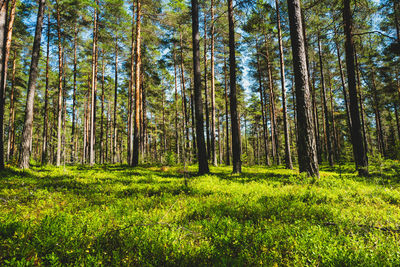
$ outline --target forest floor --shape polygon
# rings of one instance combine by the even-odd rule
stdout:
[[[400,168],[398,163],[392,163],[367,178],[359,178],[351,170],[351,165],[334,169],[322,168],[320,179],[311,179],[292,171],[280,168],[244,167],[242,175],[230,175],[231,167],[211,168],[212,175],[194,176],[196,166],[189,167],[186,187],[181,167],[143,167],[132,169],[126,166],[66,167],[35,167],[27,172],[12,168],[0,174],[0,265],[22,266],[31,265],[142,265],[150,266],[187,265],[192,266],[209,264],[218,265],[292,265],[366,266],[400,265]]]

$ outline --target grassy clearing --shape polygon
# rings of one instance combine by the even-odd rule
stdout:
[[[391,230],[399,228],[400,214],[400,193],[396,166],[387,170],[379,170],[379,176],[362,179],[349,172],[349,166],[342,167],[338,170],[323,171],[320,180],[310,179],[288,170],[259,167],[244,168],[244,174],[237,176],[230,175],[231,167],[211,168],[213,175],[190,177],[188,187],[184,187],[184,181],[179,168],[147,167],[132,169],[122,166],[98,166],[93,168],[79,166],[56,169],[51,167],[37,168],[25,172],[15,169],[2,173],[0,183],[0,265],[82,265],[192,265],[323,265],[327,266],[362,265],[400,265],[400,233]],[[190,172],[195,172],[195,167],[189,167]]]

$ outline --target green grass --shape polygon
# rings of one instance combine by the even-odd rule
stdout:
[[[49,167],[39,168],[24,172],[13,168],[0,175],[0,265],[20,266],[39,265],[74,265],[96,266],[125,265],[154,266],[181,265],[272,265],[367,266],[400,265],[400,233],[391,230],[399,229],[400,215],[400,195],[397,163],[385,168],[380,166],[372,177],[358,179],[348,166],[322,171],[318,181],[281,168],[245,167],[241,176],[232,176],[230,167],[211,168],[212,175],[199,176],[189,175],[187,188],[180,168],[145,167],[133,169],[123,166],[98,166],[91,168],[83,166],[60,168]],[[189,170],[193,174],[196,169],[193,165]]]

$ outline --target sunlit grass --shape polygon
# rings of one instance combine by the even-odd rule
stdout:
[[[282,265],[400,265],[400,258],[398,225],[400,220],[400,193],[397,175],[397,163],[391,163],[391,167],[375,172],[373,176],[366,178],[358,178],[349,166],[341,166],[342,170],[322,168],[320,179],[308,178],[295,171],[280,168],[244,167],[242,175],[231,175],[231,167],[211,167],[211,175],[195,176],[196,166],[189,166],[184,172],[183,167],[143,167],[132,169],[125,166],[97,166],[93,168],[82,166],[60,168],[46,167],[25,171],[10,169],[3,173],[0,182],[0,263],[8,265],[40,264],[53,265],[173,265]],[[184,175],[189,182],[185,187]]]

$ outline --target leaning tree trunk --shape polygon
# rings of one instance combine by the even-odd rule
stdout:
[[[312,114],[312,107],[310,99],[310,94],[306,61],[306,55],[304,41],[303,28],[301,14],[300,0],[288,0],[288,5],[293,59],[293,66],[295,78],[296,99],[298,132],[298,156],[300,172],[306,172],[310,176],[315,176],[319,177],[319,170],[317,158],[316,144],[315,140],[314,129]]]
[[[237,98],[236,75],[236,68],[235,45],[234,17],[233,0],[228,0],[228,10],[229,32],[229,48],[230,82],[230,105],[231,119],[232,139],[233,173],[241,173],[241,141],[240,126],[238,110]]]
[[[285,149],[285,164],[287,169],[293,169],[293,166],[291,156],[290,144],[289,131],[289,127],[287,115],[286,92],[285,76],[285,72],[283,52],[283,44],[281,30],[280,16],[279,5],[279,0],[275,0],[276,5],[277,23],[278,33],[279,47],[280,65],[281,77],[282,97],[283,119],[284,127]]]
[[[140,69],[141,57],[141,4],[140,0],[137,0],[136,15],[136,47],[135,56],[136,60],[135,71],[135,106],[134,129],[133,147],[132,156],[132,166],[137,166],[139,163],[140,134],[140,77],[141,73]]]
[[[76,99],[77,79],[77,47],[78,31],[77,26],[75,26],[74,35],[74,57],[73,82],[73,93],[72,114],[72,120],[71,141],[70,148],[71,146],[71,163],[74,163],[76,155],[76,150],[74,145],[76,138],[76,109]]]
[[[355,159],[356,165],[359,175],[368,175],[368,163],[366,150],[363,144],[363,138],[361,128],[359,105],[357,97],[356,77],[354,57],[355,57],[354,45],[352,33],[353,29],[353,25],[352,12],[350,4],[350,0],[344,0],[343,12],[344,28],[345,35],[346,39],[345,45],[346,55],[346,60],[348,79],[348,84],[350,100],[350,112],[351,116],[352,126],[351,136]]]
[[[199,30],[199,13],[198,0],[191,0],[192,10],[192,32],[193,54],[193,60],[194,82],[195,106],[196,128],[197,149],[197,153],[199,166],[198,174],[204,174],[209,172],[204,135],[203,103],[202,100],[201,84],[200,61],[200,51],[199,47],[200,43]]]
[[[39,70],[38,68],[38,64],[40,56],[40,46],[44,13],[45,5],[46,0],[40,0],[37,18],[36,28],[33,46],[32,53],[32,57],[28,85],[27,99],[25,113],[24,129],[23,129],[21,145],[21,154],[20,167],[26,169],[24,168],[29,168],[30,151],[32,140],[33,119],[35,91],[36,87],[36,82]]]

